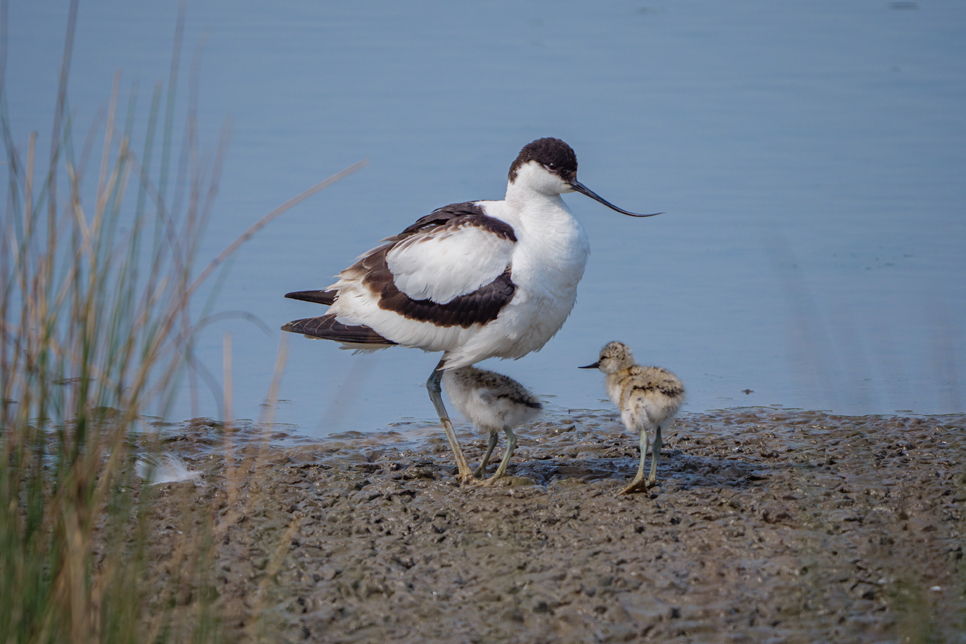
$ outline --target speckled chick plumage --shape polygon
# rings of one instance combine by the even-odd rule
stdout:
[[[505,475],[508,464],[516,444],[516,438],[513,429],[534,420],[542,410],[542,403],[520,383],[504,375],[473,367],[462,367],[445,371],[442,379],[443,385],[453,405],[475,426],[490,433],[488,448],[476,475],[482,477],[485,473],[489,458],[496,444],[499,431],[506,433],[508,441],[506,453],[496,473],[489,481],[493,481]]]
[[[640,365],[636,363],[629,347],[621,342],[611,342],[602,349],[598,368],[606,375],[605,384],[608,395],[621,412],[621,418],[628,431],[638,431],[643,424],[655,426],[661,425],[674,416],[680,408],[684,397],[683,382],[672,373],[660,367]]]
[[[656,479],[656,468],[662,442],[661,429],[679,410],[684,400],[685,390],[682,381],[671,372],[657,366],[643,366],[636,363],[629,347],[621,342],[610,342],[601,350],[598,362],[584,368],[597,368],[606,375],[605,386],[609,397],[619,409],[622,421],[629,432],[640,432],[641,459],[637,477],[623,492],[631,492],[654,483]],[[643,476],[646,449],[649,443],[652,449],[652,466],[650,475],[645,484]]]

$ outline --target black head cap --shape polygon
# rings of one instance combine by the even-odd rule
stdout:
[[[572,148],[562,140],[548,137],[535,140],[523,147],[518,156],[511,166],[509,172],[509,179],[512,183],[515,179],[519,168],[531,161],[536,161],[553,173],[556,174],[569,183],[576,177],[577,167],[577,161],[576,156]]]

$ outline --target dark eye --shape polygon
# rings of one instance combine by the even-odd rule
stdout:
[[[555,168],[556,166],[556,164],[552,162],[551,162],[547,164],[547,167],[551,168]]]

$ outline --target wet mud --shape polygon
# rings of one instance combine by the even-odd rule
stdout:
[[[504,485],[458,487],[452,456],[441,429],[412,426],[385,433],[336,436],[314,442],[291,440],[280,434],[264,445],[252,431],[235,432],[227,452],[218,429],[199,424],[173,432],[164,447],[204,473],[199,481],[162,484],[151,556],[157,563],[157,588],[172,583],[181,535],[204,531],[204,516],[210,517],[215,603],[227,641],[410,642],[966,642],[966,577],[963,560],[966,495],[966,417],[839,417],[823,413],[765,409],[742,409],[680,416],[666,432],[657,487],[645,493],[617,496],[637,469],[637,439],[625,434],[613,413],[567,412],[518,430],[520,441]],[[465,426],[459,433],[467,458],[476,466],[487,438]],[[187,607],[198,601],[197,590],[186,583],[178,602]]]

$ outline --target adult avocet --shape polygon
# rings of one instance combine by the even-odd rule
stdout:
[[[399,234],[386,239],[339,274],[339,281],[323,290],[288,293],[287,297],[331,306],[324,316],[293,321],[281,327],[285,331],[338,341],[354,348],[372,349],[400,345],[444,354],[426,384],[452,448],[462,482],[474,479],[442,401],[440,383],[443,370],[471,365],[490,357],[519,358],[542,347],[560,329],[572,309],[590,249],[586,233],[562,200],[560,194],[577,191],[625,215],[643,217],[612,205],[576,180],[577,158],[570,146],[556,138],[542,138],[525,145],[511,166],[505,200],[479,201],[447,205],[420,219]]]

